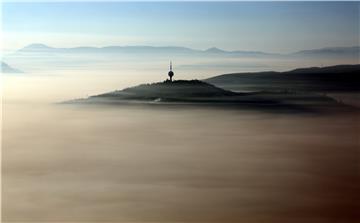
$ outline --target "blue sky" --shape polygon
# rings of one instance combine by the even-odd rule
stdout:
[[[42,43],[57,47],[124,45],[175,45],[201,49],[209,48],[213,46],[229,50],[250,50],[276,52],[292,52],[297,50],[337,46],[350,46],[359,45],[359,2],[197,2],[159,2],[155,3],[125,2],[110,2],[106,3],[86,2],[65,2],[61,3],[4,3],[2,14],[2,27],[4,35],[4,49],[16,49],[31,43]]]

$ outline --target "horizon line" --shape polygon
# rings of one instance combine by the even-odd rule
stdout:
[[[290,54],[305,51],[330,49],[345,48],[360,48],[360,43],[359,45],[343,46],[327,46],[309,49],[309,48],[300,50],[281,53],[272,52],[259,50],[235,49],[229,50],[213,46],[201,49],[184,46],[178,45],[145,45],[141,44],[137,45],[106,45],[100,46],[86,45],[82,45],[67,47],[59,47],[37,42],[36,44],[35,42],[26,45],[20,48],[14,49],[9,49],[6,51],[17,51],[33,45],[42,45],[49,48],[56,49],[70,49],[83,48],[87,47],[89,48],[100,49],[112,47],[145,47],[162,48],[171,47],[178,48],[182,48],[196,51],[200,51],[204,52],[208,50],[214,49],[226,52],[247,52],[258,53],[279,54],[285,54],[283,55]]]

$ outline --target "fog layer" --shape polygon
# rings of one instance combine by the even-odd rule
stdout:
[[[25,104],[6,104],[3,109],[2,180],[2,212],[4,221],[47,222],[61,221],[66,222],[245,222],[278,222],[356,222],[359,196],[359,171],[358,167],[359,143],[358,115],[281,115],[234,110],[176,108],[108,107]]]

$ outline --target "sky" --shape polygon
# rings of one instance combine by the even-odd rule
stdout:
[[[360,2],[354,2],[158,2],[154,3],[138,2],[69,2],[49,3],[43,2],[29,3],[23,2],[17,3],[5,2],[2,6],[2,49],[7,50],[15,50],[32,43],[41,43],[57,47],[128,45],[181,46],[199,49],[214,47],[230,50],[248,50],[284,53],[316,48],[359,45],[359,18]]]

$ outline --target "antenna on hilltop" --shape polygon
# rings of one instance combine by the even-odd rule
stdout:
[[[172,82],[172,77],[174,76],[174,72],[172,70],[172,61],[170,61],[170,71],[168,73],[169,79],[170,77],[170,82]]]

